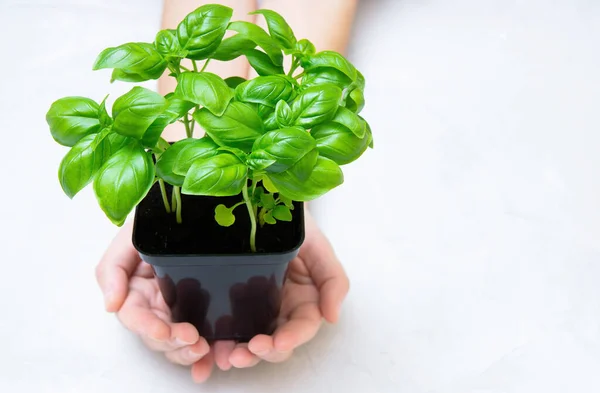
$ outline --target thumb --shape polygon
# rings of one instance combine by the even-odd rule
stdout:
[[[115,312],[119,310],[123,304],[127,295],[128,291],[129,278],[141,261],[140,257],[133,246],[131,238],[132,234],[132,223],[127,223],[119,232],[106,251],[96,268],[96,277],[104,298],[106,311]]]

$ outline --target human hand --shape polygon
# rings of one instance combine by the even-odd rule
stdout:
[[[251,367],[263,360],[269,362],[281,362],[287,360],[293,353],[294,349],[311,340],[318,332],[323,318],[331,323],[338,321],[341,305],[349,289],[349,281],[330,244],[308,211],[306,211],[306,238],[296,258],[291,261],[283,288],[281,313],[279,326],[272,335],[257,335],[247,343],[236,343],[232,341],[220,341],[215,343],[213,352],[216,364],[224,371],[232,367],[241,368]]]
[[[106,311],[114,312],[125,327],[139,336],[148,348],[155,351],[163,352],[168,360],[174,363],[191,367],[192,378],[197,382],[203,382],[210,376],[214,363],[212,353],[206,340],[199,336],[197,329],[189,323],[172,323],[169,309],[162,296],[150,265],[142,261],[132,243],[132,224],[128,223],[122,228],[105,253],[96,269],[96,276],[105,299]]]

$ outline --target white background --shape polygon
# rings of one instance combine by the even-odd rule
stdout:
[[[65,149],[52,142],[43,116],[52,101],[66,95],[84,95],[100,101],[108,91],[115,97],[131,87],[125,84],[108,85],[109,72],[91,72],[92,62],[102,48],[136,40],[151,41],[160,24],[160,0],[119,0],[54,1],[0,0],[0,85],[1,185],[0,392],[407,392],[411,393],[600,392],[600,3],[593,0],[494,0],[362,1],[349,55],[367,78],[367,106],[364,112],[374,131],[376,148],[345,170],[347,182],[315,207],[353,282],[340,325],[326,329],[285,364],[217,374],[204,386],[193,385],[186,369],[167,364],[161,356],[149,352],[105,312],[93,275],[95,263],[116,231],[97,207],[90,189],[70,201],[61,192],[55,173]]]

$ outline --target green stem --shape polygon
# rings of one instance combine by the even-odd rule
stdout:
[[[288,76],[292,76],[294,71],[296,70],[299,65],[299,61],[295,58],[294,59],[292,62],[290,70],[288,73]]]
[[[191,70],[187,68],[182,65],[179,66],[181,70],[182,68],[184,71],[191,72]]]
[[[305,75],[305,72],[304,71],[299,74],[295,76],[294,75],[294,79],[298,79]]]
[[[204,72],[208,65],[211,59],[207,59],[203,65],[202,70],[201,68],[200,72]]]
[[[192,60],[193,70],[196,72],[198,72],[197,64],[195,60]]]
[[[176,192],[175,188],[177,187],[173,187],[171,197],[171,211],[175,212],[177,208],[177,203]]]
[[[167,195],[164,180],[162,179],[158,179],[164,205],[167,213],[171,213],[171,211]]]
[[[181,213],[182,209],[182,204],[181,200],[180,187],[176,186],[175,185],[173,189],[177,205],[176,208],[176,220],[178,224],[182,224],[182,217]]]
[[[191,138],[193,135],[193,130],[190,126],[190,122],[188,116],[188,114],[186,114],[183,119],[185,125],[186,133],[187,138]]]
[[[248,187],[246,182],[242,190],[243,197],[249,213],[251,224],[250,243],[251,251],[256,253],[256,217],[251,199],[249,198],[248,191]]]

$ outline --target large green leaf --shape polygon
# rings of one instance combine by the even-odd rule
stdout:
[[[317,126],[311,130],[311,135],[316,141],[317,147],[320,155],[331,159],[340,165],[348,164],[361,156],[367,148],[370,141],[370,136],[366,133],[360,139],[346,127],[340,124],[333,122],[328,122]]]
[[[292,110],[286,101],[282,100],[277,103],[275,111],[275,115],[277,124],[282,128],[292,126],[296,120],[294,114]]]
[[[112,79],[136,82],[153,79],[158,79],[163,73],[167,67],[167,63],[163,57],[153,45],[148,43],[127,43],[117,47],[107,48],[99,54],[92,69],[96,70],[110,68],[122,71],[121,73],[113,73]]]
[[[203,106],[215,115],[220,116],[222,115],[233,97],[233,93],[231,89],[223,79],[215,74],[207,72],[195,73],[197,72],[184,72],[178,78],[178,84],[175,91],[175,95],[187,101]]]
[[[307,71],[311,71],[320,68],[333,68],[338,70],[346,75],[354,82],[357,78],[357,70],[350,62],[337,52],[331,51],[322,51],[314,55],[302,57],[301,66]]]
[[[175,122],[195,106],[193,102],[186,101],[176,96],[170,96],[167,100],[167,107],[154,121],[145,132],[142,138],[142,144],[146,147],[151,148],[155,147],[162,133],[167,126]]]
[[[293,115],[296,119],[295,125],[301,126],[308,129],[323,122],[331,120],[335,115],[342,97],[342,91],[339,87],[329,84],[325,85],[310,87],[305,90],[292,102],[291,106]]]
[[[339,107],[332,121],[342,125],[349,129],[355,136],[362,139],[364,137],[366,130],[366,126],[365,122],[361,120],[359,116],[350,110],[344,107]]]
[[[157,176],[173,186],[182,186],[184,181],[184,177],[175,173],[174,171],[174,167],[180,153],[187,147],[195,143],[198,139],[188,138],[179,141],[173,144],[162,153],[156,163],[156,172]]]
[[[62,189],[69,198],[72,198],[90,182],[105,160],[104,143],[100,143],[94,150],[92,143],[98,134],[91,134],[84,137],[76,144],[71,148],[60,163],[58,176]]]
[[[122,225],[130,212],[146,195],[154,182],[155,170],[150,153],[146,152],[138,142],[129,144],[112,155],[101,167],[94,180],[94,189],[99,205],[111,221],[118,226]]]
[[[188,52],[187,57],[196,60],[200,60],[208,58],[216,51],[224,36],[233,12],[231,8],[215,4],[208,4],[200,7],[186,16],[182,22],[178,25],[177,32],[177,37],[182,48]]]
[[[94,101],[89,98],[74,96],[61,98],[53,103],[46,115],[46,120],[49,126],[52,137],[59,143],[66,146],[73,146],[85,136],[99,131],[100,127],[99,114],[99,105]]]
[[[218,145],[208,137],[194,140],[194,142],[185,145],[181,150],[177,156],[173,168],[173,172],[178,175],[185,176],[194,162],[200,159],[203,159],[211,157],[220,153]]]
[[[357,87],[351,91],[346,99],[345,107],[357,114],[361,112],[365,105],[365,100],[363,91]]]
[[[252,40],[241,34],[238,34],[231,37],[224,39],[219,46],[217,50],[210,58],[221,61],[229,61],[234,59],[244,54],[248,50],[255,48],[257,44]]]
[[[262,120],[251,105],[233,101],[227,108],[222,116],[216,116],[205,108],[199,110],[194,113],[194,117],[198,123],[206,132],[218,145],[238,148],[248,152],[256,139],[264,133],[264,128]]]
[[[281,194],[293,200],[300,201],[309,201],[317,198],[343,183],[343,174],[339,166],[333,161],[324,157],[318,157],[317,161],[309,178],[305,182],[301,181],[289,171],[277,173],[269,173],[268,178]]]
[[[266,152],[269,157],[277,161],[265,169],[269,172],[282,172],[287,170],[316,148],[316,143],[309,133],[301,128],[291,127],[268,132],[255,140],[249,160],[256,156],[264,157]],[[304,171],[298,176],[305,179],[309,174],[316,161],[316,156],[314,156],[308,172]]]
[[[164,57],[177,58],[185,57],[186,53],[182,48],[177,38],[177,34],[176,30],[166,29],[158,32],[155,39],[155,46],[158,52]]]
[[[264,51],[269,57],[274,65],[279,66],[283,66],[283,54],[276,41],[271,37],[260,27],[252,23],[243,21],[237,21],[229,24],[228,29],[238,32],[241,35],[251,40],[264,50]]]
[[[260,104],[273,108],[275,108],[276,104],[281,100],[287,101],[296,96],[294,82],[289,77],[282,75],[272,75],[270,76],[260,76],[238,85],[235,91],[237,101]]]
[[[296,43],[296,38],[291,28],[281,15],[271,10],[258,10],[250,13],[251,14],[261,14],[264,16],[267,23],[270,35],[278,42],[281,48],[292,49]]]
[[[326,84],[332,84],[344,89],[348,87],[353,83],[351,79],[346,75],[342,72],[334,68],[318,68],[311,71],[307,71],[302,79],[302,88],[321,85]]]
[[[114,104],[112,109],[112,113],[114,120],[112,127],[114,131],[122,135],[132,137],[137,139],[141,139],[146,131],[150,126],[163,112],[167,106],[167,102],[165,98],[159,94],[150,90],[137,86],[127,93],[117,99]]]
[[[264,76],[281,74],[285,73],[282,65],[278,65],[274,64],[267,54],[255,49],[251,49],[244,52],[250,65],[260,76]]]
[[[182,190],[183,194],[213,196],[230,196],[239,194],[247,180],[247,168],[234,154],[224,153],[212,157],[195,161],[190,168],[183,184]]]

